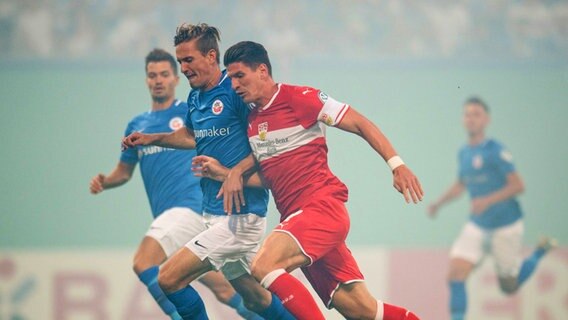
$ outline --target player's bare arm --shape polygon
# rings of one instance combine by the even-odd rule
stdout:
[[[184,127],[170,133],[145,134],[140,132],[135,132],[122,139],[122,146],[123,150],[137,146],[142,145],[142,146],[151,145],[159,146],[167,148],[180,149],[195,149],[196,144],[192,130]]]
[[[519,174],[514,172],[507,175],[507,181],[506,185],[502,188],[490,194],[485,196],[472,199],[471,208],[471,212],[474,214],[481,214],[490,207],[495,204],[509,199],[524,192],[524,184]]]
[[[337,127],[343,130],[359,135],[368,142],[371,146],[393,169],[393,185],[397,191],[403,194],[406,202],[408,203],[412,200],[415,204],[423,199],[423,191],[420,183],[418,179],[407,166],[402,163],[391,143],[375,124],[351,107]],[[390,163],[397,159],[399,163]]]
[[[196,176],[201,177],[209,178],[217,181],[224,182],[226,179],[230,171],[230,169],[223,166],[219,161],[214,158],[207,156],[201,155],[193,158],[192,163],[192,170]],[[243,180],[245,186],[251,187],[266,188],[261,175],[257,170],[251,174],[245,174]],[[222,196],[219,193],[218,197]]]
[[[428,214],[432,217],[436,217],[437,213],[441,207],[462,195],[465,188],[464,184],[459,180],[458,180],[448,188],[446,192],[443,193],[438,200],[429,205],[428,210]]]
[[[106,189],[114,188],[123,185],[131,179],[133,172],[135,168],[135,165],[130,164],[120,161],[115,168],[109,175],[105,175],[100,173],[92,178],[90,184],[90,192],[93,194],[97,194],[101,192]]]
[[[223,199],[225,212],[232,214],[233,203],[234,204],[238,213],[240,213],[241,206],[245,206],[245,201],[243,189],[243,175],[252,173],[252,172],[256,171],[256,163],[252,154],[250,154],[240,161],[237,165],[230,169],[220,190],[218,196],[222,195]]]

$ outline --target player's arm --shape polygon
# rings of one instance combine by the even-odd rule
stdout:
[[[251,153],[232,168],[228,172],[218,195],[218,197],[222,195],[223,196],[224,208],[225,212],[232,214],[233,203],[234,204],[238,213],[240,213],[240,208],[245,205],[245,201],[243,189],[243,176],[249,176],[256,171],[256,161]]]
[[[462,195],[465,188],[464,184],[459,180],[458,180],[448,188],[447,191],[442,194],[439,199],[431,204],[428,208],[428,212],[431,217],[435,217],[438,211],[441,207],[457,198]]]
[[[217,181],[224,182],[232,169],[225,167],[217,160],[208,156],[201,155],[193,158],[192,161],[192,170],[196,176],[209,178]],[[267,188],[259,171],[254,171],[253,173],[244,175],[243,181],[244,185],[250,187]]]
[[[122,146],[123,150],[140,145],[153,145],[167,148],[180,149],[195,149],[196,145],[193,131],[187,127],[183,127],[169,133],[146,134],[139,132],[135,132],[122,139]]]
[[[472,203],[471,212],[475,214],[481,214],[490,207],[495,204],[509,199],[524,192],[524,184],[519,174],[515,172],[512,172],[507,175],[507,180],[506,185],[502,188],[496,191],[485,196],[472,199]]]
[[[409,168],[405,165],[397,154],[393,146],[387,138],[375,124],[351,107],[347,112],[337,127],[341,129],[358,135],[368,142],[371,146],[389,165],[393,171],[394,186],[399,192],[403,194],[407,204],[411,200],[415,203],[422,200],[423,196],[423,191],[419,181]]]
[[[105,175],[100,173],[92,178],[90,184],[90,192],[93,194],[97,194],[101,192],[106,189],[114,188],[120,186],[124,184],[130,180],[134,171],[136,164],[131,164],[121,161],[120,161],[115,168],[109,175]]]

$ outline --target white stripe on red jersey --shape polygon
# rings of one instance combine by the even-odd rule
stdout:
[[[281,219],[301,208],[310,198],[315,193],[324,192],[334,196],[343,201],[347,201],[347,188],[329,169],[327,161],[327,147],[325,139],[325,125],[337,126],[351,107],[335,100],[319,90],[313,88],[279,84],[278,90],[267,105],[260,109],[253,109],[249,116],[249,123],[248,134],[252,150],[261,167],[262,173],[272,192],[277,206],[281,214]]]

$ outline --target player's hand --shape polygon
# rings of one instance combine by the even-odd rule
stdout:
[[[219,198],[222,192],[223,198],[224,208],[225,212],[231,215],[233,210],[233,205],[234,205],[238,214],[241,210],[241,206],[245,206],[245,200],[243,188],[244,183],[243,182],[242,172],[237,170],[231,169],[228,174],[222,186],[218,196]]]
[[[97,194],[103,191],[104,189],[103,183],[105,178],[105,175],[101,174],[98,174],[91,179],[90,186],[90,190],[91,194]]]
[[[487,210],[490,206],[490,204],[486,197],[480,197],[472,199],[471,204],[471,213],[477,215],[481,214]]]
[[[219,161],[214,158],[207,156],[201,155],[193,158],[192,161],[192,169],[191,169],[195,176],[207,178],[223,182],[228,174],[229,169],[223,166]]]
[[[121,146],[123,151],[127,150],[126,149],[134,147],[140,145],[147,145],[151,144],[152,140],[150,135],[144,134],[139,132],[135,132],[123,138]]]
[[[428,214],[431,218],[435,218],[437,215],[439,209],[439,205],[435,204],[437,203],[433,203],[428,206]]]
[[[393,185],[396,190],[403,194],[405,200],[408,204],[412,200],[415,204],[423,199],[423,191],[420,183],[418,179],[406,165],[402,165],[393,170]]]

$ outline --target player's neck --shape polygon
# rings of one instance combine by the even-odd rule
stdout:
[[[469,136],[469,140],[468,143],[473,146],[481,144],[485,139],[485,134],[483,133],[477,133],[479,134],[474,134]]]
[[[152,106],[151,110],[154,111],[158,111],[167,109],[172,105],[175,98],[172,96],[173,97],[166,99],[168,100],[161,101],[152,100]]]
[[[203,91],[208,91],[215,87],[219,84],[221,80],[222,74],[221,70],[218,68],[217,68],[212,75],[210,80],[204,88]]]
[[[263,90],[262,96],[259,102],[254,103],[260,107],[260,109],[264,109],[278,91],[278,84],[273,81],[270,82],[270,83],[266,85],[265,90]]]

